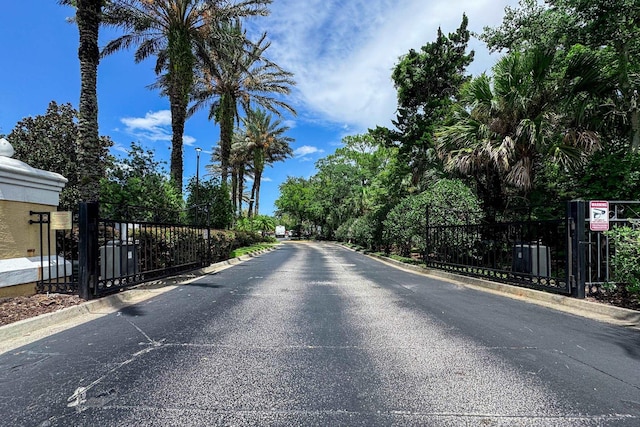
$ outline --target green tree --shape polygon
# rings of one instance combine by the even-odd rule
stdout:
[[[252,155],[254,177],[249,208],[249,216],[259,215],[259,201],[262,176],[265,166],[270,165],[277,161],[283,161],[293,154],[290,144],[294,140],[284,135],[290,128],[286,126],[282,126],[280,120],[272,121],[273,117],[264,110],[248,110],[247,117],[243,118],[244,130],[246,137],[246,148]]]
[[[145,150],[138,144],[132,143],[127,157],[120,158],[109,168],[107,177],[102,179],[100,196],[103,212],[112,219],[130,219],[131,215],[137,216],[141,220],[166,221],[178,221],[184,206],[180,195],[175,189],[163,168],[162,163],[155,160],[153,151]]]
[[[440,168],[435,152],[435,130],[449,114],[461,84],[470,78],[465,74],[467,66],[473,61],[474,52],[466,53],[470,36],[467,16],[463,15],[460,27],[453,33],[446,35],[438,28],[436,40],[423,46],[420,51],[411,50],[399,60],[391,75],[398,94],[398,113],[394,123],[398,131],[391,131],[381,128],[377,130],[378,135],[388,139],[390,143],[400,148],[399,155],[402,161],[409,168],[413,186],[419,186],[421,182],[427,182],[431,175],[425,175],[430,170]]]
[[[124,30],[125,34],[109,42],[102,51],[104,55],[136,45],[135,61],[140,62],[149,57],[155,55],[157,60],[155,70],[158,75],[162,75],[158,84],[169,98],[172,121],[172,146],[170,172],[178,192],[182,193],[183,157],[183,137],[188,105],[194,84],[194,69],[196,65],[196,50],[215,29],[218,22],[248,16],[263,15],[268,12],[266,6],[272,0],[248,0],[235,2],[198,0],[160,0],[156,1],[134,0],[119,0],[111,4],[109,13],[115,23]]]
[[[633,150],[640,149],[640,112],[638,104],[638,88],[640,84],[640,4],[635,0],[546,0],[544,5],[538,3],[534,0],[522,0],[517,8],[507,8],[503,23],[498,28],[485,28],[482,38],[492,50],[506,49],[514,51],[535,47],[553,50],[564,56],[578,44],[586,46],[600,58],[600,63],[596,73],[612,77],[616,83],[600,98],[602,119],[607,125],[602,132],[610,139],[624,138]]]
[[[311,183],[306,179],[298,177],[288,177],[279,187],[280,194],[275,203],[277,209],[276,216],[281,217],[289,216],[294,219],[288,228],[292,225],[300,224],[306,221],[312,221],[314,218],[311,209],[313,204]]]
[[[401,163],[397,155],[398,149],[394,147],[386,147],[377,137],[373,131],[363,135],[350,136],[343,138],[343,147],[337,149],[334,154],[319,160],[316,164],[317,173],[311,179],[313,187],[314,204],[320,224],[329,235],[350,219],[362,217],[375,218],[377,234],[381,233],[381,221],[389,210],[403,195],[402,183]]]
[[[62,191],[60,197],[60,208],[64,210],[75,210],[79,201],[88,200],[82,193],[79,179],[81,166],[78,160],[77,142],[79,129],[77,122],[78,112],[69,104],[58,104],[52,100],[48,106],[45,114],[26,118],[18,122],[7,138],[15,150],[14,158],[22,161],[35,168],[58,173],[68,179],[68,183]],[[114,144],[108,137],[101,137],[99,141],[100,145],[100,152],[99,161],[102,166],[97,170],[104,174],[104,165],[109,165],[108,148]]]
[[[264,237],[267,232],[275,231],[275,221],[272,217],[265,215],[258,215],[253,218],[253,222],[256,230],[261,232]]]
[[[494,68],[492,78],[483,74],[465,85],[461,93],[462,103],[450,125],[442,127],[438,133],[439,149],[448,169],[476,179],[476,186],[488,211],[502,211],[505,203],[505,188],[509,186],[527,199],[534,186],[536,171],[545,160],[557,163],[567,170],[574,169],[583,163],[588,155],[600,147],[600,138],[590,125],[591,91],[597,91],[602,83],[589,67],[592,56],[587,53],[577,53],[569,57],[563,75],[557,76],[553,73],[555,53],[532,49],[524,53],[513,52],[502,58]]]
[[[266,33],[255,43],[249,42],[239,20],[231,22],[227,21],[218,22],[218,31],[212,33],[213,37],[206,38],[204,47],[198,54],[198,73],[193,98],[196,104],[190,109],[191,113],[201,108],[209,107],[209,119],[214,118],[220,126],[220,157],[222,181],[226,182],[231,168],[231,149],[233,142],[234,121],[238,121],[240,117],[238,106],[248,115],[255,104],[280,116],[280,108],[295,115],[295,110],[279,96],[289,94],[291,86],[295,85],[292,74],[266,58],[265,53],[271,43],[266,41]],[[222,43],[218,35],[219,33],[228,34]]]
[[[191,224],[195,224],[218,229],[227,229],[232,225],[233,219],[233,210],[227,187],[224,183],[220,183],[219,180],[202,180],[196,183],[195,177],[190,180],[187,188],[188,192],[187,202],[188,218]]]

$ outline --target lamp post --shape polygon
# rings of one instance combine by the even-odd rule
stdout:
[[[195,215],[196,223],[198,223],[199,200],[199,170],[200,154],[202,150],[201,148],[197,147],[195,148],[196,154],[196,185],[195,202],[195,206],[196,210]]]

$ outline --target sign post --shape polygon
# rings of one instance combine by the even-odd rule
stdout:
[[[589,205],[590,219],[590,231],[609,231],[609,205],[608,201],[590,201]]]

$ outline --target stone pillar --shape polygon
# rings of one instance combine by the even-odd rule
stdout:
[[[36,169],[19,160],[13,159],[14,149],[6,139],[0,139],[0,297],[35,293],[35,282],[41,278],[40,259],[40,231],[38,226],[29,224],[30,211],[43,212],[56,211],[59,203],[59,195],[68,180],[60,174]]]

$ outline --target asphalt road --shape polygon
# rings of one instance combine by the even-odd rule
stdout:
[[[640,332],[597,322],[534,305],[399,270],[332,244],[287,243],[264,255],[127,308],[6,353],[0,356],[0,425],[13,426],[198,426],[221,425],[342,426],[519,426],[640,425]]]

